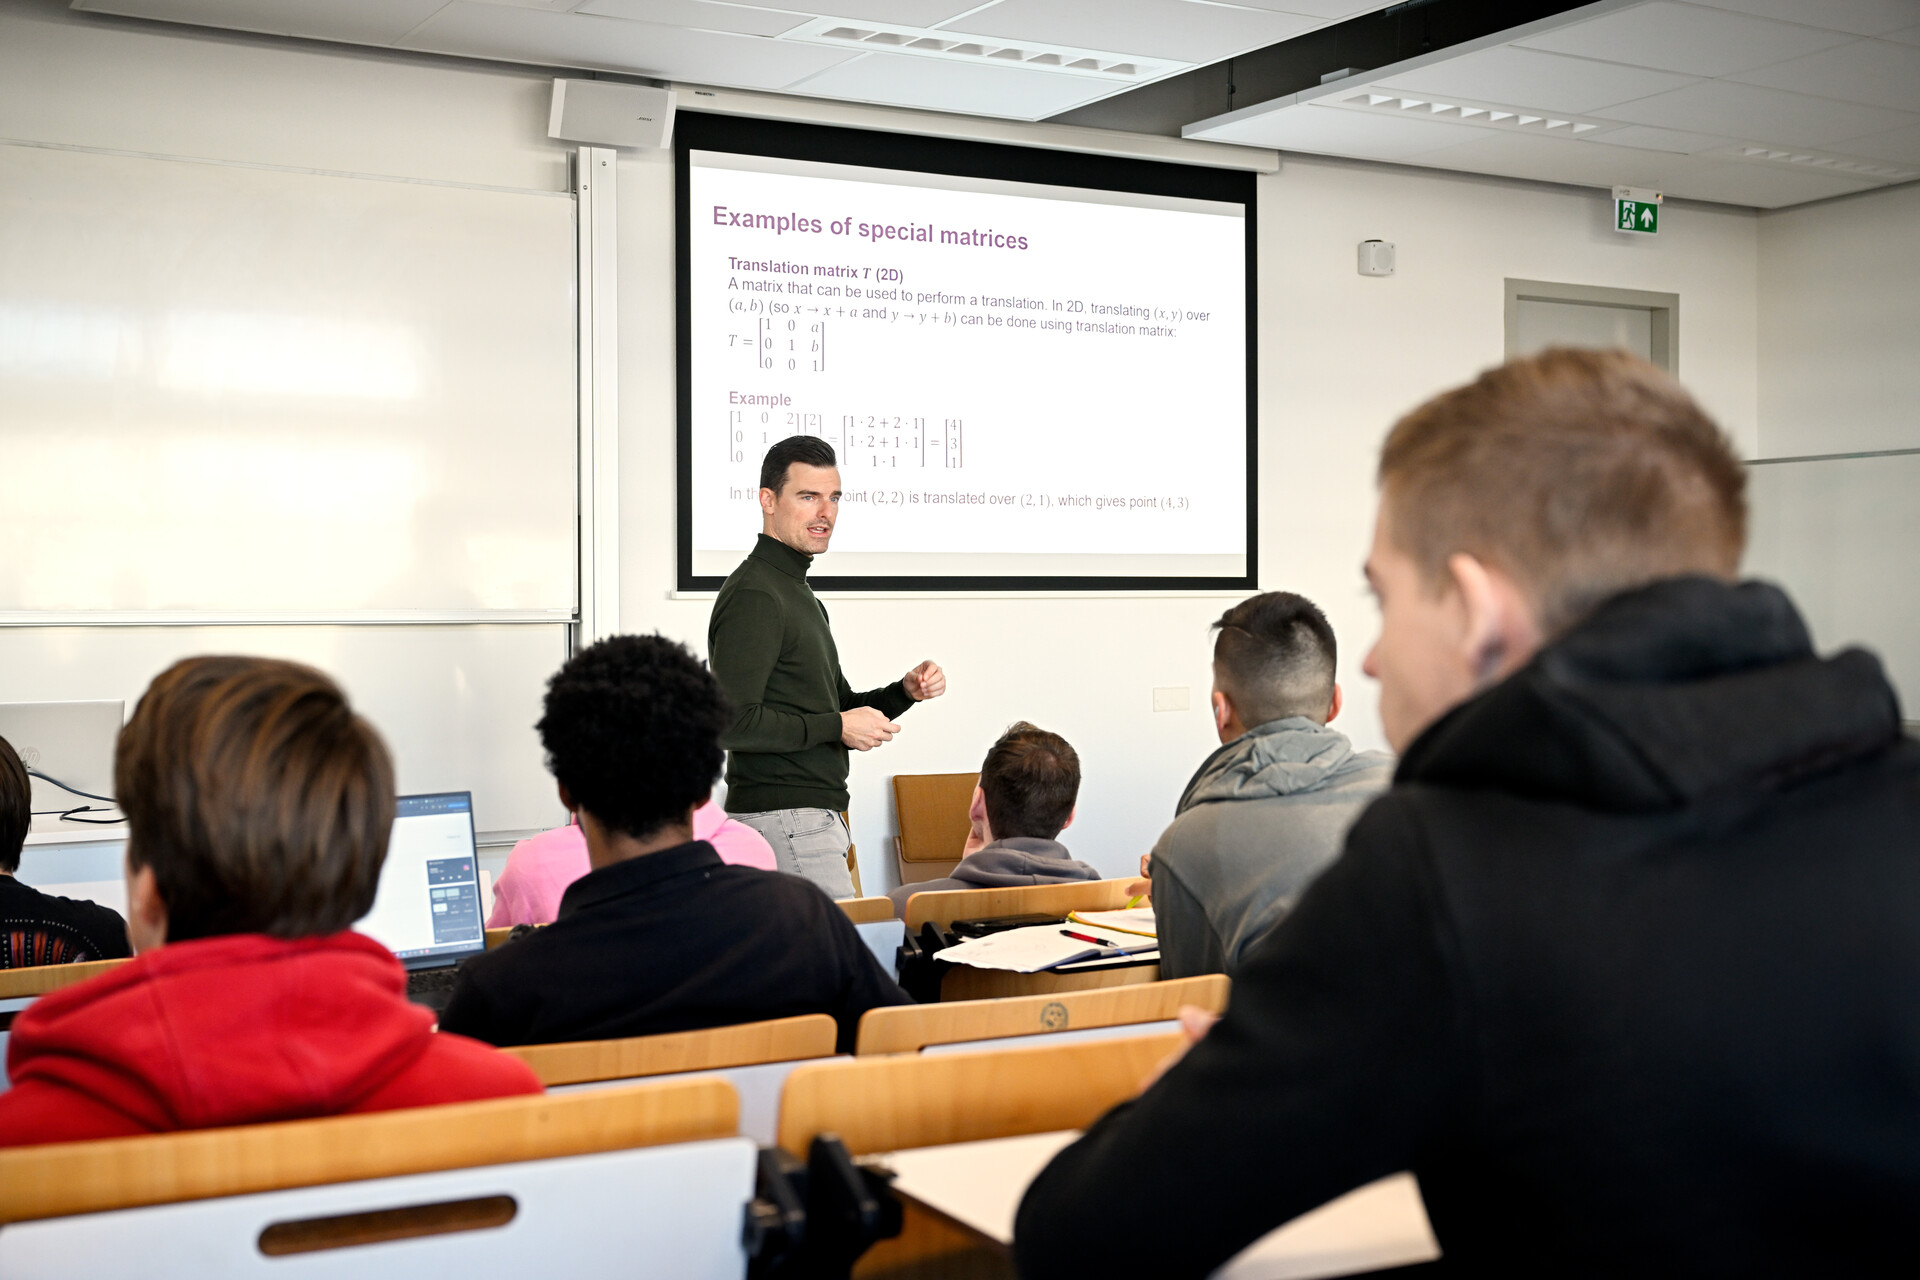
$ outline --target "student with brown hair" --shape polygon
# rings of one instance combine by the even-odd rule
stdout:
[[[42,893],[16,879],[24,845],[31,823],[31,779],[15,748],[0,737],[0,969],[124,958],[131,954],[124,920],[109,908],[94,903]]]
[[[290,662],[241,657],[203,657],[181,661],[154,679],[120,738],[115,761],[116,794],[128,820],[129,928],[137,959],[106,974],[41,998],[15,1019],[9,1051],[11,1090],[0,1096],[0,1145],[23,1145],[325,1116],[540,1092],[525,1064],[468,1039],[434,1032],[432,1013],[407,1001],[404,970],[388,950],[349,929],[372,905],[395,811],[392,765],[379,737],[326,675]]]
[[[1773,586],[1735,581],[1745,530],[1744,470],[1721,433],[1669,377],[1622,352],[1553,350],[1497,368],[1417,409],[1394,427],[1381,454],[1379,519],[1366,573],[1380,599],[1383,626],[1365,669],[1380,680],[1386,733],[1402,756],[1393,787],[1358,820],[1341,855],[1247,959],[1226,1016],[1142,1096],[1096,1123],[1033,1183],[1019,1212],[1014,1252],[1025,1277],[1079,1276],[1114,1268],[1200,1277],[1278,1224],[1384,1174],[1415,1172],[1448,1268],[1460,1274],[1909,1274],[1920,1261],[1911,1223],[1920,1207],[1920,757],[1877,659],[1856,649],[1821,659],[1791,603]]]
[[[948,878],[905,884],[889,892],[897,914],[903,917],[908,899],[917,893],[1099,880],[1097,868],[1073,858],[1056,837],[1072,823],[1081,778],[1078,754],[1063,737],[1023,721],[1014,723],[990,749],[982,765],[970,805],[970,829],[959,864]]]

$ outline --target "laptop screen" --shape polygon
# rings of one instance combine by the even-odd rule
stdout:
[[[387,946],[409,969],[444,966],[486,950],[470,792],[401,796],[372,911],[355,925],[356,929]]]

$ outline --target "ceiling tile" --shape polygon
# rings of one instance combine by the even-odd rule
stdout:
[[[1385,86],[1424,95],[1453,95],[1485,102],[1580,114],[1687,85],[1687,76],[1504,46],[1500,46],[1452,58],[1380,81]]]
[[[1895,128],[1913,121],[1910,115],[1878,108],[1838,102],[1722,80],[1701,81],[1681,89],[1594,112],[1603,117],[1670,128],[1718,134],[1786,146],[1824,147],[1839,139]]]
[[[398,42],[398,47],[440,53],[623,72],[659,78],[755,89],[778,89],[859,54],[818,46],[746,36],[692,31],[667,26],[588,15],[551,13],[455,0]]]
[[[334,0],[320,5],[300,0],[75,0],[74,9],[244,31],[364,44],[389,45],[428,17],[446,0]]]
[[[1640,125],[1627,125],[1590,136],[1592,142],[1651,150],[1693,154],[1722,148],[1733,144],[1737,139]]]
[[[702,30],[764,36],[778,35],[810,20],[812,14],[712,2],[708,0],[589,0],[574,12]]]
[[[1377,0],[1235,0],[1236,6],[1307,16],[1324,21],[1336,21],[1372,13],[1382,7]]]
[[[1255,116],[1202,131],[1188,132],[1185,136],[1312,153],[1386,160],[1402,160],[1458,142],[1463,134],[1475,132],[1464,126],[1437,122],[1430,120],[1308,104]]]
[[[1602,143],[1486,130],[1473,130],[1481,136],[1420,156],[1418,163],[1548,181],[1598,187],[1625,185],[1662,189],[1687,172],[1700,166],[1701,162],[1680,154],[1606,145]]]
[[[1920,123],[1894,130],[1834,143],[1830,149],[1843,155],[1907,165],[1920,165]]]
[[[819,97],[1023,120],[1042,119],[1126,89],[1122,83],[1029,69],[870,52],[786,88],[788,92]]]
[[[1920,47],[1879,40],[1861,40],[1772,66],[1752,70],[1732,77],[1746,83],[1757,84],[1811,95],[1920,113]]]
[[[979,7],[980,0],[820,0],[821,6],[809,10],[819,15],[876,23],[889,23],[908,26],[930,27]]]
[[[1174,0],[1131,0],[1099,6],[1097,13],[1083,0],[1002,0],[995,4],[943,25],[943,29],[1010,41],[1025,40],[1205,64],[1291,38],[1319,25],[1317,20],[1290,14]]]
[[[1519,46],[1702,76],[1721,76],[1798,57],[1847,41],[1846,35],[1689,4],[1661,1],[1608,14],[1516,42]]]
[[[1914,0],[1693,0],[1708,6],[1859,35],[1875,36],[1914,25]]]
[[[1734,163],[1706,169],[1668,185],[1667,195],[1764,208],[1776,208],[1873,188],[1877,183],[1834,174],[1768,165]]]

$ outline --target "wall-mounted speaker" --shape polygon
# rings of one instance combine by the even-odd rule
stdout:
[[[1391,276],[1395,270],[1395,244],[1377,239],[1370,239],[1358,243],[1358,271],[1364,276]]]
[[[549,125],[549,137],[598,146],[659,149],[670,145],[675,108],[674,91],[615,82],[574,79],[556,79],[553,86]]]

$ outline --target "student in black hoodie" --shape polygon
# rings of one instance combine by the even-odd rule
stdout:
[[[1365,667],[1382,682],[1382,718],[1401,759],[1393,788],[1360,819],[1338,859],[1248,959],[1225,1017],[1141,1097],[1106,1116],[1043,1171],[1020,1207],[1014,1252],[1025,1277],[1084,1276],[1114,1269],[1200,1277],[1275,1226],[1370,1180],[1408,1168],[1416,1174],[1450,1272],[1530,1271],[1561,1276],[1912,1273],[1920,1258],[1920,867],[1920,745],[1901,737],[1899,705],[1875,658],[1856,649],[1821,659],[1789,600],[1772,586],[1734,581],[1745,534],[1744,472],[1722,435],[1673,381],[1624,353],[1556,350],[1500,367],[1414,411],[1390,433],[1380,462],[1381,512],[1366,571],[1383,607],[1382,633]]]

